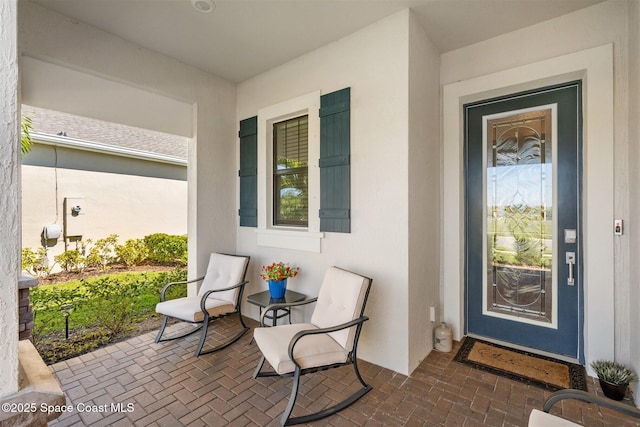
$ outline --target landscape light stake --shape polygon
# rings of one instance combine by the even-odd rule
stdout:
[[[69,317],[71,313],[72,313],[74,309],[74,305],[72,304],[65,304],[59,307],[62,314],[65,318],[65,340],[68,340],[69,336]]]

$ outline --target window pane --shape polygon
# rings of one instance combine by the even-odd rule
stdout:
[[[308,221],[307,175],[306,168],[298,173],[276,175],[274,192],[280,197],[276,206],[276,224],[282,224],[306,226]]]
[[[306,167],[308,160],[308,116],[304,116],[298,118],[278,123],[274,125],[275,129],[274,133],[275,137],[275,169],[278,170],[301,167]]]
[[[308,115],[274,124],[274,193],[273,197],[274,203],[274,225],[287,225],[308,226],[308,193],[307,189],[308,173]]]
[[[551,305],[553,300],[552,273],[551,267],[554,247],[552,231],[554,227],[552,215],[553,191],[551,124],[551,109],[543,109],[536,111],[516,114],[505,117],[487,120],[486,150],[487,162],[487,275],[487,293],[486,310],[515,318],[522,318],[551,323]]]

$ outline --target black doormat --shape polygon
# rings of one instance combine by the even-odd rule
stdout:
[[[454,360],[463,363],[472,367],[553,391],[570,388],[587,391],[585,368],[580,365],[494,344],[466,336]]]

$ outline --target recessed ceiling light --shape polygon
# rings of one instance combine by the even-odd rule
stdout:
[[[202,13],[209,13],[215,10],[215,5],[212,0],[191,0],[191,3],[194,9]]]

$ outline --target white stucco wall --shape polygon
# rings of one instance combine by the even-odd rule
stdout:
[[[237,252],[252,255],[247,294],[266,289],[266,284],[258,276],[259,266],[279,260],[300,266],[302,273],[290,283],[291,288],[309,295],[316,295],[326,267],[335,265],[372,277],[373,283],[366,314],[372,319],[364,325],[358,355],[366,360],[408,374],[408,328],[409,317],[408,298],[408,238],[409,228],[407,184],[408,180],[408,145],[409,11],[404,11],[238,85],[237,121],[256,115],[260,109],[316,91],[324,94],[351,86],[351,234],[325,233],[321,245],[321,253],[315,253],[257,246],[255,228],[238,227]],[[256,307],[246,306],[243,311],[254,318],[258,315]],[[317,164],[317,160],[310,159],[310,164]],[[294,313],[294,318],[303,314]]]
[[[430,41],[415,16],[411,15],[409,25],[409,107],[408,192],[407,196],[409,212],[409,277],[408,322],[407,326],[409,335],[409,372],[413,371],[433,347],[433,329],[437,324],[439,316],[440,246],[441,199],[440,190],[441,163],[440,152],[440,91],[439,82],[440,54]],[[430,322],[430,308],[432,304],[437,314],[436,322]]]
[[[587,90],[585,118],[585,241],[585,333],[587,362],[594,357],[614,357],[624,362],[633,358],[628,337],[637,324],[631,317],[629,309],[632,283],[629,268],[629,246],[634,236],[630,233],[613,239],[612,218],[630,218],[629,204],[637,199],[637,194],[629,194],[629,164],[627,160],[631,144],[636,145],[638,141],[628,139],[629,119],[628,19],[629,1],[609,1],[518,31],[442,55],[441,83],[454,88],[458,84],[495,80],[522,71],[524,79],[505,79],[503,85],[518,84],[521,90],[527,79],[548,78],[547,83],[554,80],[554,71],[558,76],[571,68],[562,58],[570,58],[572,54],[608,44],[613,44],[611,64],[599,64],[614,70],[609,82],[603,81],[594,75],[582,74],[589,86]],[[461,266],[462,252],[448,251],[445,241],[445,275]],[[449,170],[456,165],[456,159],[445,157],[444,169]],[[460,284],[443,282],[443,295]],[[461,197],[460,187],[454,186],[452,198]],[[480,85],[476,87],[477,92],[499,88]],[[539,73],[535,70],[544,63],[549,64],[544,72]],[[594,135],[601,132],[606,138],[607,130],[612,135],[604,140]],[[601,318],[594,314],[603,310],[607,315]],[[454,206],[445,202],[445,219],[449,217],[446,206]],[[445,108],[445,120],[453,113]],[[455,313],[461,306],[449,306]],[[528,84],[532,88],[545,81]],[[595,114],[596,109],[606,115]],[[503,87],[502,93],[510,91]]]
[[[20,266],[20,242],[19,238],[20,220],[20,189],[19,164],[20,160],[19,139],[19,105],[17,38],[17,0],[0,1],[0,207],[2,211],[3,219],[0,223],[0,376],[0,397],[15,393],[18,389],[18,274]]]
[[[127,83],[111,80],[84,70],[75,70],[66,66],[41,60],[28,56],[33,50],[26,50],[21,61],[22,98],[25,103],[57,111],[62,111],[92,118],[188,137],[192,137],[193,129],[191,104],[180,98],[176,100],[171,98],[172,93],[155,93],[147,87],[139,88]]]
[[[194,277],[205,269],[210,251],[235,251],[235,211],[228,206],[235,206],[235,148],[232,142],[236,139],[235,84],[205,73],[174,60],[143,48],[82,23],[77,22],[28,2],[20,2],[19,47],[23,56],[56,66],[56,81],[61,83],[80,79],[85,92],[78,93],[75,101],[55,101],[67,95],[52,88],[46,92],[34,91],[39,77],[46,78],[40,71],[28,74],[36,79],[32,85],[24,88],[25,92],[33,94],[33,99],[24,101],[36,106],[55,108],[61,111],[183,135],[190,130],[192,140],[189,147],[188,193],[189,275]],[[177,108],[180,121],[167,130],[162,123],[173,123],[174,117],[168,117],[175,106],[172,100],[187,105],[191,112],[190,118],[181,107]],[[129,106],[130,97],[134,102],[134,109]],[[77,78],[76,72],[82,73],[82,79]]]
[[[632,0],[629,4],[629,94],[629,140],[636,143],[630,143],[629,152],[630,212],[630,221],[627,222],[630,239],[630,260],[640,260],[640,199],[636,190],[640,184],[640,142],[640,90],[640,2]],[[640,336],[637,332],[637,328],[640,323],[640,312],[637,308],[640,303],[640,281],[632,279],[640,277],[640,262],[630,262],[629,268],[630,284],[630,326],[628,338],[630,346],[630,355],[629,362],[636,372],[640,372]],[[634,395],[637,405],[640,404],[640,393],[636,384]]]
[[[91,171],[23,165],[21,169],[22,179],[22,247],[36,249],[42,246],[41,240],[43,227],[49,224],[57,224],[64,228],[64,201],[66,197],[83,199],[82,214],[83,240],[91,239],[93,242],[117,233],[119,243],[124,244],[127,239],[141,238],[151,233],[163,233],[179,235],[187,235],[187,181],[169,179]],[[55,245],[48,248],[48,260],[53,264],[54,258],[65,250],[64,240],[60,237]],[[95,156],[94,161],[100,161],[100,156]],[[75,249],[73,242],[68,249]],[[109,160],[102,158],[103,162]]]

